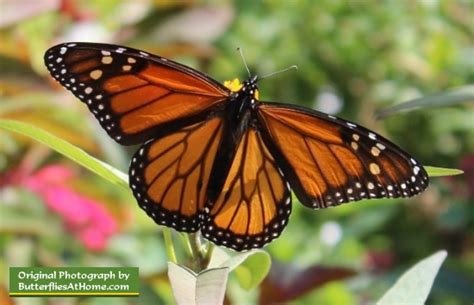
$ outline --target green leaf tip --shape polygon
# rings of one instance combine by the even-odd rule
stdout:
[[[451,176],[460,175],[464,173],[462,170],[449,168],[436,167],[428,166],[424,166],[425,169],[430,177],[436,177]]]

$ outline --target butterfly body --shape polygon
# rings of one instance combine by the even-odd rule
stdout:
[[[203,236],[215,243],[240,251],[263,246],[279,236],[288,222],[291,211],[291,190],[302,204],[313,209],[324,208],[362,199],[410,197],[424,190],[428,184],[428,177],[420,163],[382,136],[351,122],[299,106],[259,101],[256,75],[236,86],[224,86],[200,72],[165,58],[122,46],[87,43],[67,43],[52,47],[45,53],[45,63],[53,77],[85,103],[111,137],[121,144],[143,144],[132,158],[129,171],[130,187],[140,207],[157,223],[184,232],[202,231]]]
[[[234,158],[243,136],[250,128],[260,133],[260,129],[257,114],[258,99],[255,96],[258,91],[257,82],[257,77],[252,77],[242,83],[242,87],[237,91],[231,93],[229,101],[222,110],[222,114],[225,124],[224,133],[220,147],[224,148],[218,151],[215,159],[213,168],[210,175],[210,180],[214,182],[209,187],[207,191],[208,201],[213,202],[221,191],[222,186],[224,183],[233,158]]]

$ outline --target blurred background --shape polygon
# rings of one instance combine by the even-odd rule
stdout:
[[[130,156],[137,147],[122,147],[109,139],[85,107],[50,78],[43,64],[43,55],[48,46],[67,41],[93,41],[126,45],[170,58],[198,69],[220,81],[246,77],[246,71],[235,47],[243,48],[250,70],[260,75],[296,64],[300,68],[260,82],[260,99],[299,104],[355,121],[388,137],[427,165],[459,168],[466,172],[462,176],[432,179],[431,186],[421,195],[411,199],[371,200],[319,211],[312,211],[295,202],[290,222],[282,236],[266,248],[273,258],[272,270],[259,289],[244,291],[231,276],[226,297],[226,304],[370,304],[378,299],[401,273],[414,263],[440,249],[448,250],[448,257],[437,278],[428,305],[459,305],[474,301],[474,111],[472,103],[442,108],[432,108],[402,113],[380,120],[374,120],[374,111],[415,98],[474,83],[474,2],[466,0],[369,1],[224,1],[217,5],[217,1],[115,1],[1,0],[0,5],[0,119],[20,120],[42,128],[80,147],[100,159],[126,172]],[[129,192],[116,187],[42,145],[27,138],[0,129],[0,304],[173,304],[173,299],[166,275],[166,256],[160,228],[139,209]],[[8,298],[8,270],[9,266],[139,266],[141,279],[141,297],[137,298]]]

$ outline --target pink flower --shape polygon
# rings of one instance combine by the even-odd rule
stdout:
[[[61,215],[64,221],[69,225],[76,226],[87,225],[87,223],[91,217],[89,211],[87,199],[77,194],[71,190],[63,186],[50,186],[43,189],[41,193],[47,206],[53,211]]]
[[[19,183],[42,197],[46,206],[53,212],[61,216],[65,225],[84,245],[88,249],[92,251],[101,251],[105,249],[109,238],[118,231],[118,225],[116,221],[105,208],[105,207],[93,199],[77,193],[66,185],[67,180],[75,177],[74,171],[69,168],[59,165],[51,165],[43,168],[30,177],[24,177],[19,179]]]
[[[99,230],[91,228],[86,228],[79,233],[79,238],[88,249],[94,251],[99,251],[103,250],[108,238],[104,233]]]

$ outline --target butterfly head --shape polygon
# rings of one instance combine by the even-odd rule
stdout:
[[[224,86],[226,87],[234,93],[242,92],[242,93],[250,95],[253,99],[258,100],[259,100],[258,80],[258,76],[254,76],[246,80],[241,83],[239,79],[235,78],[234,80],[230,81],[226,81],[224,82]]]

